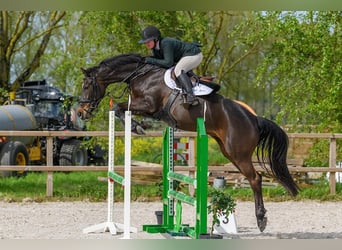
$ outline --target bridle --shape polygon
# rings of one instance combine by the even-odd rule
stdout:
[[[92,76],[90,77],[85,77],[85,79],[90,79],[92,90],[88,96],[89,99],[83,99],[79,100],[79,104],[88,104],[89,102],[89,107],[88,109],[84,109],[85,112],[90,113],[95,109],[99,106],[98,105],[102,99],[100,88],[97,82],[96,77],[97,76]],[[84,86],[82,86],[82,87],[84,91]]]
[[[88,109],[82,109],[86,112],[90,114],[93,110],[97,108],[100,102],[103,98],[105,95],[101,96],[101,90],[96,78],[96,76],[88,76],[84,78],[86,79],[90,79],[90,84],[92,88],[92,90],[88,96],[89,99],[83,99],[79,100],[79,104],[89,104],[89,105]],[[122,97],[126,92],[128,90],[130,90],[130,81],[141,75],[142,75],[150,71],[151,69],[148,70],[144,72],[140,72],[140,70],[146,65],[144,64],[138,63],[137,66],[134,71],[130,72],[122,81],[127,83],[127,85],[119,96],[115,96],[112,98],[118,99]],[[83,91],[85,87],[83,85]]]

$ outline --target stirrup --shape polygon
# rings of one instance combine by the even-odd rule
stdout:
[[[182,104],[185,108],[189,108],[191,106],[195,106],[199,104],[199,103],[198,99],[194,96],[192,96],[188,94],[183,94],[183,104]]]

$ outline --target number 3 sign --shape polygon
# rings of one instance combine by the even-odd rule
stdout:
[[[218,216],[220,223],[220,225],[215,224],[214,226],[214,230],[213,232],[217,234],[224,234],[228,233],[233,234],[237,233],[237,226],[236,222],[235,215],[234,213],[230,213],[227,217],[226,214],[221,215]]]

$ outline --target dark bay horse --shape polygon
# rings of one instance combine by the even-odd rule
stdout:
[[[215,92],[204,96],[198,97],[200,104],[187,109],[183,107],[181,95],[166,86],[164,80],[165,69],[152,65],[142,63],[142,57],[137,54],[123,54],[102,61],[99,65],[86,69],[82,69],[85,76],[83,83],[83,89],[79,106],[79,115],[84,118],[89,117],[92,110],[94,110],[105,94],[106,89],[109,84],[123,82],[127,83],[131,97],[130,109],[133,114],[162,120],[171,126],[187,131],[196,131],[196,118],[205,116],[205,123],[208,134],[216,140],[224,156],[229,159],[248,180],[254,193],[255,211],[258,226],[261,232],[266,228],[267,219],[262,196],[262,177],[254,168],[252,162],[252,156],[255,150],[260,164],[269,170],[278,182],[284,186],[291,195],[297,195],[299,189],[289,172],[286,161],[288,145],[288,138],[285,132],[275,123],[267,119],[255,115],[239,104]],[[116,115],[122,119],[124,111],[128,109],[128,102],[116,104]],[[135,131],[139,133],[139,123],[131,121],[135,127]]]

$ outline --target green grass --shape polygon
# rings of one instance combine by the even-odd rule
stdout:
[[[20,201],[25,198],[30,198],[36,201],[55,200],[61,200],[65,201],[70,200],[78,200],[105,201],[107,198],[107,191],[108,187],[106,181],[99,181],[97,177],[106,177],[108,172],[73,172],[69,173],[53,173],[53,197],[49,198],[46,197],[46,181],[47,177],[46,173],[29,173],[25,176],[19,178],[15,177],[5,178],[0,178],[0,199],[16,201]],[[149,200],[159,196],[159,187],[156,185],[145,186],[141,185],[132,185],[131,192],[132,200]],[[114,186],[116,200],[123,200],[124,190],[122,186],[115,183]]]
[[[299,194],[295,197],[291,196],[282,186],[270,187],[263,187],[263,197],[265,201],[285,201],[292,200],[296,201],[303,200],[332,201],[342,201],[342,183],[336,183],[336,194],[331,196],[330,192],[329,183],[324,180],[319,180],[314,184],[304,184],[300,185],[300,189]],[[232,197],[237,200],[250,201],[254,201],[253,193],[251,188],[239,188],[235,189],[229,185],[227,188]]]
[[[0,178],[0,200],[20,201],[25,198],[30,198],[36,201],[56,201],[54,200],[67,201],[87,200],[94,201],[105,201],[107,198],[107,182],[98,180],[99,175],[106,178],[107,172],[74,172],[70,173],[54,173],[53,178],[53,197],[46,197],[46,181],[47,177],[46,173],[29,173],[23,177]],[[300,193],[297,197],[290,196],[283,187],[279,186],[275,187],[263,187],[264,201],[306,200],[335,201],[342,201],[342,183],[336,183],[336,195],[329,195],[329,183],[323,179],[315,182],[315,184],[308,184],[302,185]],[[161,182],[149,185],[132,185],[131,192],[132,201],[146,201],[161,200]],[[250,187],[242,188],[235,188],[231,186],[226,186],[227,190],[235,200],[248,201],[253,201],[253,193]],[[119,201],[123,201],[124,190],[121,185],[115,183],[115,200]],[[181,188],[185,193],[187,190],[187,186]]]

